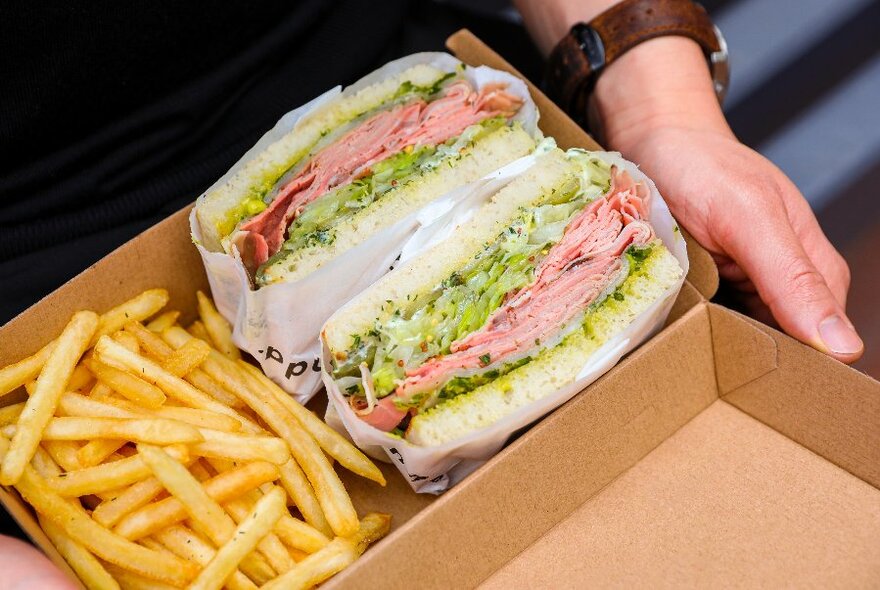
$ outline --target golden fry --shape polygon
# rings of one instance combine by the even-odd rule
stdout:
[[[25,406],[25,402],[19,402],[21,403],[14,404],[0,408],[0,426],[4,426],[14,424],[17,422],[19,417]]]
[[[162,362],[162,366],[171,373],[179,377],[184,377],[190,373],[202,363],[210,355],[210,348],[208,344],[199,340],[192,340],[182,347],[174,351],[165,358]]]
[[[232,339],[231,327],[204,293],[197,293],[199,317],[187,330],[176,324],[180,314],[176,310],[156,315],[169,299],[164,289],[149,290],[99,316],[88,311],[75,314],[61,335],[29,358],[0,370],[0,397],[24,385],[29,400],[0,409],[0,482],[11,482],[36,510],[42,527],[80,578],[88,587],[163,590],[179,587],[244,589],[314,586],[353,562],[371,542],[388,533],[390,516],[371,514],[359,522],[351,500],[333,467],[335,461],[355,473],[384,485],[384,475],[365,455],[242,358]],[[306,523],[289,514],[287,503],[297,506]]]
[[[58,464],[54,461],[45,449],[41,446],[39,446],[36,451],[33,459],[32,460],[32,465],[38,474],[43,478],[55,476],[62,472]]]
[[[168,296],[166,291],[161,289],[156,289],[145,292],[131,300],[116,307],[101,315],[91,343],[93,345],[99,336],[111,333],[121,328],[124,323],[133,320],[139,320],[148,317],[163,307],[167,302]],[[36,353],[25,359],[0,370],[0,398],[35,378],[41,371],[56,343],[57,339],[46,345]],[[125,319],[122,323],[118,323],[121,318]]]
[[[112,338],[132,352],[137,353],[139,352],[139,344],[136,338],[132,334],[119,330],[112,334]]]
[[[190,586],[190,590],[218,590],[224,585],[224,581],[238,568],[239,563],[245,559],[269,533],[286,509],[284,494],[282,490],[278,489],[262,497],[237,527],[230,538],[216,553],[214,557],[200,573]]]
[[[257,546],[258,551],[262,554],[277,573],[282,573],[289,570],[295,564],[287,549],[276,535],[270,531],[259,542]],[[250,496],[247,501],[242,498],[231,500],[223,505],[224,509],[231,515],[237,524],[241,524],[257,501],[264,497],[257,494],[255,501],[250,501]],[[286,505],[286,494],[280,487],[275,493],[280,494],[283,510],[278,519],[289,515]],[[274,486],[268,491],[277,490]]]
[[[156,332],[147,328],[139,322],[134,321],[127,323],[124,327],[124,331],[130,333],[136,337],[141,348],[149,355],[155,359],[161,361],[172,354],[173,350],[168,344],[164,342]],[[163,327],[162,331],[173,324]]]
[[[232,337],[232,330],[230,325],[224,317],[219,313],[214,305],[213,301],[200,291],[196,292],[197,297],[199,314],[202,322],[215,348],[228,358],[233,360],[237,360],[241,358],[240,352],[233,342]]]
[[[280,465],[285,463],[290,457],[290,450],[284,440],[276,437],[239,435],[208,429],[199,430],[205,441],[191,445],[190,449],[192,453],[199,456],[246,461],[252,461],[265,460]]]
[[[98,316],[92,312],[77,312],[59,337],[40,374],[35,391],[29,398],[17,423],[18,428],[0,469],[0,484],[11,485],[16,483],[33,456],[40,441],[42,431],[54,414],[58,400],[63,392],[77,363],[84,352],[98,325]]]
[[[284,544],[291,548],[299,550],[308,553],[312,553],[324,547],[330,540],[319,531],[308,524],[288,515],[280,520],[276,527],[274,532]]]
[[[120,493],[104,501],[96,507],[92,514],[93,519],[105,527],[110,528],[131,512],[147,505],[164,491],[164,487],[154,476],[133,484]]]
[[[250,376],[237,365],[213,350],[211,356],[203,365],[206,372],[223,383],[250,407],[280,436],[287,441],[292,453],[311,483],[328,523],[336,535],[343,536],[354,533],[358,526],[357,514],[341,481],[317,443],[300,427],[289,419],[289,412],[273,397],[259,389],[251,389],[244,379]],[[172,327],[163,332],[163,337],[174,346],[181,346],[192,337],[183,329]]]
[[[220,402],[233,407],[240,405],[240,401],[216,382],[199,369],[194,369],[184,376],[174,371],[182,369],[176,365],[167,366],[164,364],[173,354],[175,350],[160,337],[137,322],[133,322],[126,325],[125,330],[135,335],[141,345],[148,354],[162,364],[163,368],[177,377],[181,377]]]
[[[67,390],[80,391],[87,388],[94,382],[94,377],[82,362],[75,367],[67,386]]]
[[[157,532],[154,536],[160,543],[179,556],[203,566],[208,564],[216,553],[211,544],[196,533],[182,526],[175,525]],[[236,571],[225,581],[229,590],[256,590],[257,586],[240,571]]]
[[[160,448],[150,445],[142,444],[138,446],[139,452],[152,471],[154,476],[161,481],[170,494],[183,506],[184,510],[198,530],[205,533],[216,546],[220,547],[231,538],[235,530],[235,524],[231,518],[184,466],[173,459]],[[241,567],[249,576],[263,584],[274,577],[275,572],[259,555],[253,554],[244,559]]]
[[[165,402],[166,397],[162,390],[154,385],[132,374],[106,364],[94,359],[88,359],[85,364],[99,380],[123,396],[145,407],[152,408],[158,408]],[[130,354],[137,354],[124,347]]]
[[[106,569],[121,585],[123,590],[177,590],[178,587],[160,582],[143,577],[112,564],[106,564]]]
[[[32,381],[38,376],[55,345],[55,341],[51,341],[36,353],[16,363],[10,365],[0,370],[0,397],[5,395]]]
[[[135,483],[150,476],[150,470],[140,455],[135,455],[95,466],[67,472],[57,477],[47,479],[47,485],[57,493],[66,497],[81,496],[116,490]],[[182,462],[186,462],[189,457],[187,447],[183,445],[177,445],[167,448],[167,452]]]
[[[159,418],[128,419],[106,418],[58,417],[50,420],[43,432],[43,440],[118,439],[162,445],[169,445],[179,443],[197,443],[205,440],[199,430],[192,426],[181,422]]]
[[[77,458],[82,467],[89,467],[97,465],[102,462],[125,445],[127,441],[115,439],[96,439],[88,442],[77,451]]]
[[[189,332],[193,337],[197,338],[206,342],[210,342],[211,338],[204,324],[200,321],[196,320],[187,328],[187,332]]]
[[[80,447],[77,442],[69,441],[42,441],[41,445],[52,459],[56,463],[66,471],[76,471],[83,468],[78,459],[78,451]]]
[[[142,321],[153,315],[165,306],[170,298],[166,289],[150,289],[115,307],[101,315],[99,324],[91,343],[93,347],[102,336],[112,334],[117,331],[130,321]]]
[[[153,417],[179,421],[193,426],[228,432],[238,432],[241,428],[241,422],[232,417],[206,410],[201,410],[193,408],[164,406],[155,410],[144,408],[126,400],[112,398],[100,401],[74,393],[68,392],[63,395],[59,401],[59,408],[69,416],[137,419],[147,417]]]
[[[299,465],[292,459],[279,468],[281,483],[308,524],[327,537],[333,537],[333,532],[324,514],[320,504],[311,485]]]
[[[146,328],[154,332],[159,333],[168,327],[175,324],[180,315],[180,311],[169,311],[161,314],[149,322],[146,326]]]

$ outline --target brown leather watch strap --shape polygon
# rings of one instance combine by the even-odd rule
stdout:
[[[586,102],[600,72],[628,50],[645,41],[656,37],[672,35],[688,37],[697,42],[708,56],[721,49],[711,21],[704,8],[692,0],[623,0],[587,24],[575,25],[556,47],[550,56],[547,83],[547,91],[569,113],[582,120],[586,113]]]

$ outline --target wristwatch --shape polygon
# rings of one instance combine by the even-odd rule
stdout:
[[[588,100],[602,71],[628,50],[647,40],[661,36],[684,36],[697,42],[705,52],[718,101],[723,101],[729,81],[729,68],[727,46],[720,30],[714,25],[705,9],[693,0],[623,0],[589,22],[576,24],[558,44],[550,55],[545,86],[549,96],[580,123],[585,123]]]

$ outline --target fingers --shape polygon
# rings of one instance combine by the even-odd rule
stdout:
[[[795,233],[812,263],[824,278],[826,283],[841,306],[845,309],[850,282],[850,271],[847,263],[830,242],[821,228],[809,204],[803,197],[795,185],[788,179],[783,176],[781,190],[788,215]]]
[[[63,573],[58,569],[41,553],[33,547],[19,540],[4,536],[0,536],[0,571],[2,575],[0,582],[0,588],[7,590],[28,590],[37,588],[48,590],[74,590],[78,587]]]
[[[844,362],[851,363],[858,359],[863,351],[863,344],[845,313],[842,303],[802,246],[785,211],[775,196],[755,195],[748,209],[738,211],[736,216],[724,216],[720,238],[725,242],[725,249],[749,278],[781,327],[792,336]]]

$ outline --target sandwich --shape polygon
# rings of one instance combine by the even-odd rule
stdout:
[[[240,259],[255,289],[299,280],[340,256],[379,231],[453,189],[473,181],[531,151],[540,135],[535,126],[537,115],[524,84],[513,76],[486,68],[472,68],[445,54],[417,54],[390,64],[343,91],[332,91],[281,120],[274,131],[196,202],[194,236],[207,252],[226,253]]]
[[[418,447],[436,447],[468,439],[577,383],[582,370],[604,345],[671,298],[683,281],[685,260],[679,261],[652,225],[652,188],[637,170],[611,163],[614,157],[598,152],[550,150],[498,192],[482,208],[447,239],[401,265],[344,306],[328,320],[322,331],[324,378],[334,404],[350,431],[381,433],[389,442],[401,439]]]

